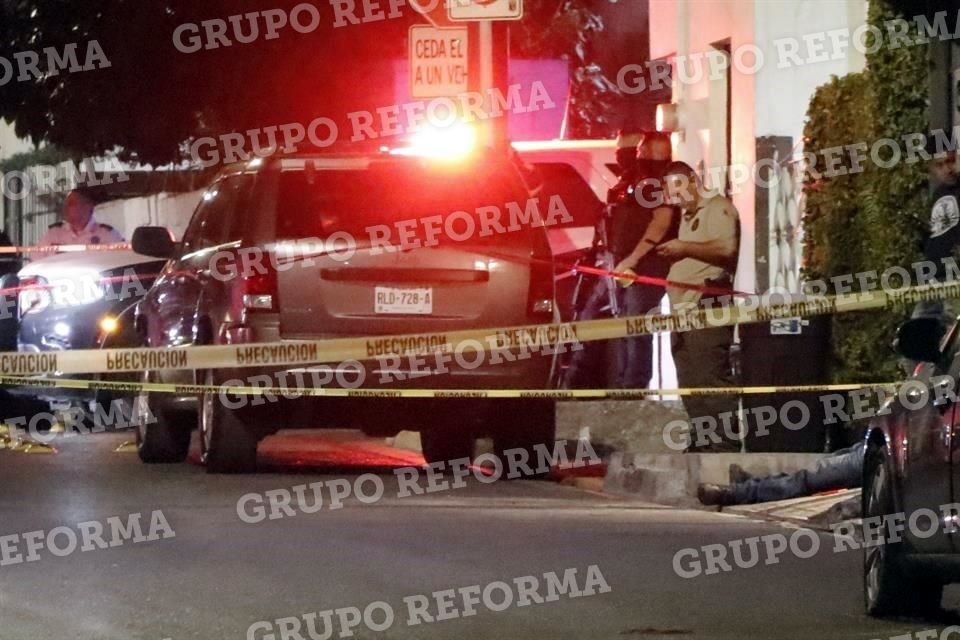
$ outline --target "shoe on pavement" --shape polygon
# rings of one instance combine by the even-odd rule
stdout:
[[[751,479],[753,475],[743,469],[739,464],[734,463],[729,465],[728,473],[729,475],[729,482],[731,485],[745,482]]]
[[[697,495],[698,499],[702,504],[710,506],[727,506],[735,504],[733,491],[728,487],[707,483],[700,483],[698,487]]]

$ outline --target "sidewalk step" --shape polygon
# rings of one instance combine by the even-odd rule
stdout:
[[[687,479],[685,474],[678,473],[676,469],[648,467],[627,468],[621,466],[611,473],[609,469],[604,482],[604,490],[609,493],[627,493],[631,496],[644,501],[673,505],[684,504],[682,498],[687,495]]]

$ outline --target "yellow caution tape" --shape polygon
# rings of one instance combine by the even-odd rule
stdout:
[[[832,384],[778,386],[750,386],[661,389],[584,389],[562,390],[486,389],[482,390],[411,388],[364,389],[273,387],[222,385],[179,385],[163,383],[135,383],[70,379],[47,379],[8,377],[0,377],[0,385],[33,386],[116,391],[134,394],[142,392],[194,395],[205,393],[223,393],[254,396],[271,395],[291,398],[300,396],[323,397],[429,398],[542,398],[565,399],[637,399],[665,395],[689,396],[694,395],[740,395],[840,391],[847,391],[869,388],[895,387],[900,383]]]
[[[354,337],[324,340],[232,345],[61,351],[57,352],[0,353],[0,376],[19,376],[53,374],[102,373],[259,367],[282,367],[443,352],[460,352],[555,348],[563,345],[665,332],[681,332],[790,318],[881,309],[905,308],[920,301],[960,297],[960,282],[923,285],[895,292],[880,291],[846,295],[817,297],[801,302],[762,306],[746,303],[665,315],[649,315],[565,323],[382,336]]]
[[[6,246],[0,247],[0,254],[29,253],[57,253],[78,252],[101,251],[109,251],[132,250],[130,243],[110,243],[108,244],[69,244],[47,245],[17,246]]]

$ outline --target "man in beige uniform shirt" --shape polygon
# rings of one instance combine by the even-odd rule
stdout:
[[[678,238],[660,245],[657,252],[673,262],[667,277],[668,281],[731,291],[739,253],[739,215],[732,202],[718,193],[705,191],[695,171],[685,163],[674,161],[663,175],[666,198],[683,209]],[[674,334],[673,354],[680,387],[721,387],[734,385],[729,355],[733,337],[733,327],[722,327]],[[737,404],[735,396],[726,395],[683,396],[683,402],[691,421],[691,442],[688,452],[739,452],[736,419]],[[698,307],[704,294],[699,290],[668,286],[667,290],[673,312]]]

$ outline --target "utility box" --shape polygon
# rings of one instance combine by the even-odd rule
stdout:
[[[805,319],[797,318],[781,319],[765,323],[739,325],[741,374],[743,386],[787,386],[823,384],[826,379],[826,362],[829,349],[830,316],[819,316]],[[824,423],[825,412],[821,399],[822,392],[745,394],[742,398],[744,413],[745,445],[747,452],[794,452],[823,453],[827,445],[827,427]],[[776,412],[776,419],[769,425],[772,410]]]

